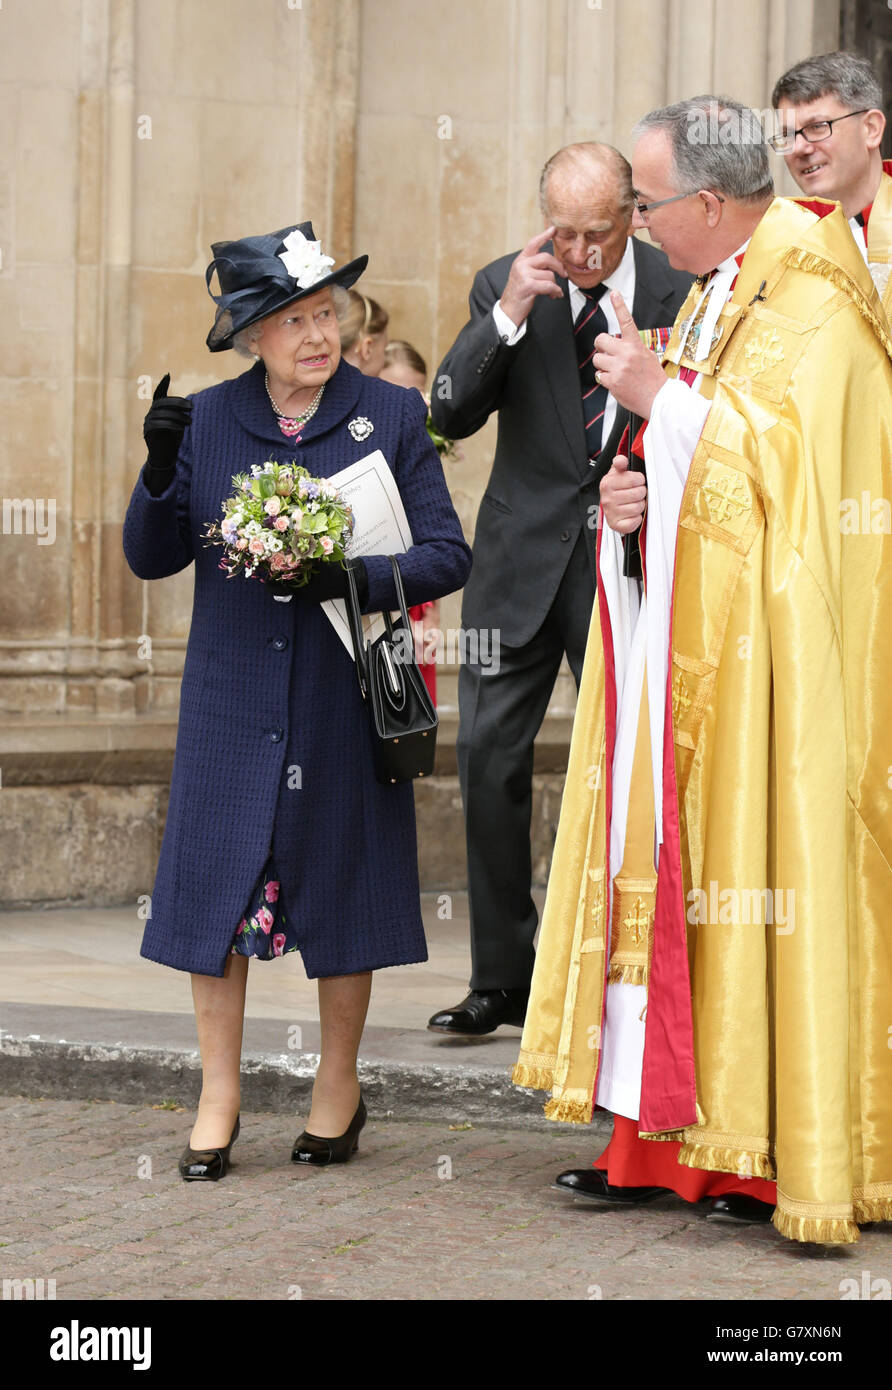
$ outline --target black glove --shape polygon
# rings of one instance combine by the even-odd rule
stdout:
[[[146,483],[153,496],[158,496],[168,487],[174,476],[176,460],[184,433],[190,421],[193,403],[186,398],[166,396],[171,374],[166,373],[156,388],[153,397],[153,402],[144,420],[143,432],[148,448],[148,458],[146,466]]]
[[[338,562],[324,562],[305,587],[287,590],[303,601],[319,603],[330,600],[346,597],[348,586],[346,569]],[[354,559],[348,562],[355,575],[360,608],[365,604],[368,596],[368,579],[365,566],[360,559]]]

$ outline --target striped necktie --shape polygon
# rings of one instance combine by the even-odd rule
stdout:
[[[599,301],[608,287],[602,283],[590,289],[581,290],[586,300],[574,326],[582,396],[583,416],[588,457],[590,462],[596,460],[602,449],[602,425],[608,397],[607,388],[595,382],[595,371],[592,360],[595,340],[598,334],[608,332],[607,320]]]

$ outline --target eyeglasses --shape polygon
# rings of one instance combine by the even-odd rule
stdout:
[[[767,142],[774,151],[780,153],[787,153],[792,151],[795,146],[796,137],[801,134],[808,143],[819,143],[826,140],[831,136],[833,125],[852,116],[866,113],[870,108],[863,108],[838,117],[827,120],[809,122],[803,127],[788,133],[783,133],[769,137]]]
[[[702,190],[698,189],[679,194],[660,200],[648,202],[640,202],[637,196],[632,197],[635,211],[646,221],[646,215],[656,209],[697,194]],[[722,203],[726,200],[720,195],[713,193],[717,200]]]

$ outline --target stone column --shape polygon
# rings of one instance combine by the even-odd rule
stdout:
[[[121,530],[128,499],[145,455],[140,428],[155,382],[170,369],[173,393],[194,391],[247,368],[233,353],[211,357],[203,343],[214,314],[203,280],[211,243],[312,217],[318,234],[339,260],[349,254],[353,225],[353,162],[360,0],[115,0],[33,0],[0,10],[0,102],[7,137],[0,161],[0,403],[3,421],[0,498],[4,499],[0,596],[0,823],[6,867],[0,901],[119,901],[150,889],[163,824],[192,591],[191,572],[148,585],[131,575],[122,553]]]

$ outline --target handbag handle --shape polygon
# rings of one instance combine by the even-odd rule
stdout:
[[[368,661],[363,633],[357,586],[352,564],[348,560],[346,564],[347,580],[346,607],[354,654],[356,671],[362,697],[365,701],[367,696],[368,682]]]
[[[362,629],[362,625],[356,581],[352,566],[348,560],[346,567],[347,573],[347,584],[346,605],[351,636],[354,652],[357,676],[362,696],[366,699],[368,688],[368,656]],[[398,606],[403,628],[411,635],[412,630],[408,612],[402,577],[396,556],[389,557],[391,563]],[[384,615],[387,632],[392,637],[395,626],[388,610]]]
[[[403,626],[410,634],[412,632],[400,568],[396,556],[392,555],[390,557],[398,606]],[[393,625],[389,612],[386,616],[389,631],[392,635]]]

